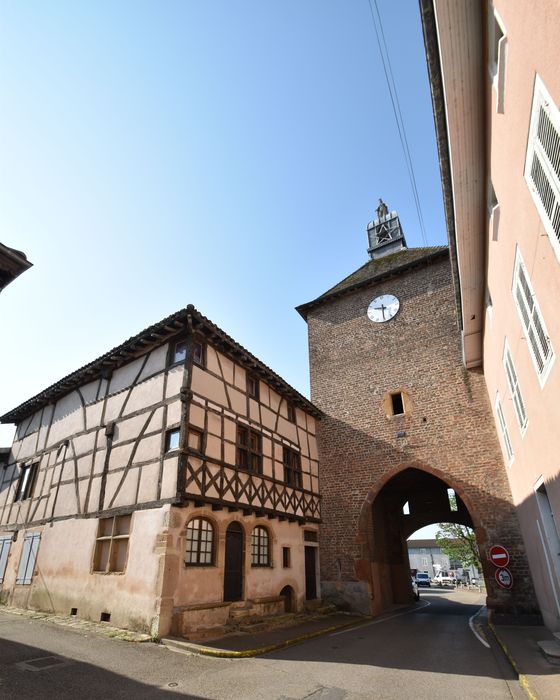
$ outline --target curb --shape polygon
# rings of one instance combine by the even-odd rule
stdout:
[[[488,626],[516,674],[517,674],[519,683],[527,695],[532,700],[538,700],[537,696],[531,688],[527,676],[521,673],[516,663],[504,642],[500,638],[493,624],[488,621]]]
[[[71,617],[50,613],[28,609],[17,608],[10,606],[0,605],[0,613],[3,612],[31,620],[36,620],[53,624],[60,627],[83,633],[93,633],[106,638],[135,643],[144,643],[153,641],[152,637],[148,634],[111,626],[106,623],[100,623],[76,617]]]
[[[159,641],[168,648],[179,651],[184,650],[200,655],[222,658],[246,658],[253,657],[272,652],[276,650],[293,646],[323,635],[329,634],[335,631],[363,624],[372,618],[366,616],[363,620],[355,621],[332,626],[301,635],[297,637],[273,644],[253,649],[238,651],[207,647],[193,643],[185,642],[171,638],[163,638]]]

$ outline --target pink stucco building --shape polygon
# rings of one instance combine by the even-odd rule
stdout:
[[[560,630],[560,413],[558,400],[560,386],[560,218],[560,86],[558,29],[560,25],[560,6],[556,0],[499,0],[479,3],[468,0],[420,0],[436,126],[447,221],[456,285],[456,305],[462,326],[464,363],[468,367],[482,366],[538,600],[544,621],[553,630]]]

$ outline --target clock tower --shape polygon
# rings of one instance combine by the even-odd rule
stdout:
[[[515,613],[534,614],[538,612],[500,446],[482,372],[464,368],[456,310],[457,301],[447,246],[407,248],[398,215],[380,200],[376,218],[367,225],[369,261],[319,297],[297,308],[308,324],[312,401],[324,414],[318,428],[322,494],[321,573],[323,599],[368,614],[379,614],[396,603],[413,601],[406,539],[419,528],[432,523],[453,522],[474,528],[488,593],[487,604],[494,615]],[[509,569],[515,583],[509,591],[499,587],[487,549],[498,542],[510,552]]]

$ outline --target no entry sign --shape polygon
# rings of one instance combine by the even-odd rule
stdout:
[[[493,545],[489,550],[489,558],[492,563],[496,566],[502,568],[507,567],[509,563],[510,559],[508,551],[501,545]]]
[[[513,578],[511,572],[506,568],[500,568],[495,571],[495,579],[499,586],[505,589],[511,589],[513,585]]]

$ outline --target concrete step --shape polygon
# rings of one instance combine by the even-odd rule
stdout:
[[[542,641],[538,641],[537,643],[539,647],[549,662],[550,662],[556,665],[560,665],[560,643],[556,640],[546,640]]]
[[[233,621],[246,618],[255,616],[256,614],[250,606],[245,608],[234,608],[230,609],[229,618]]]

